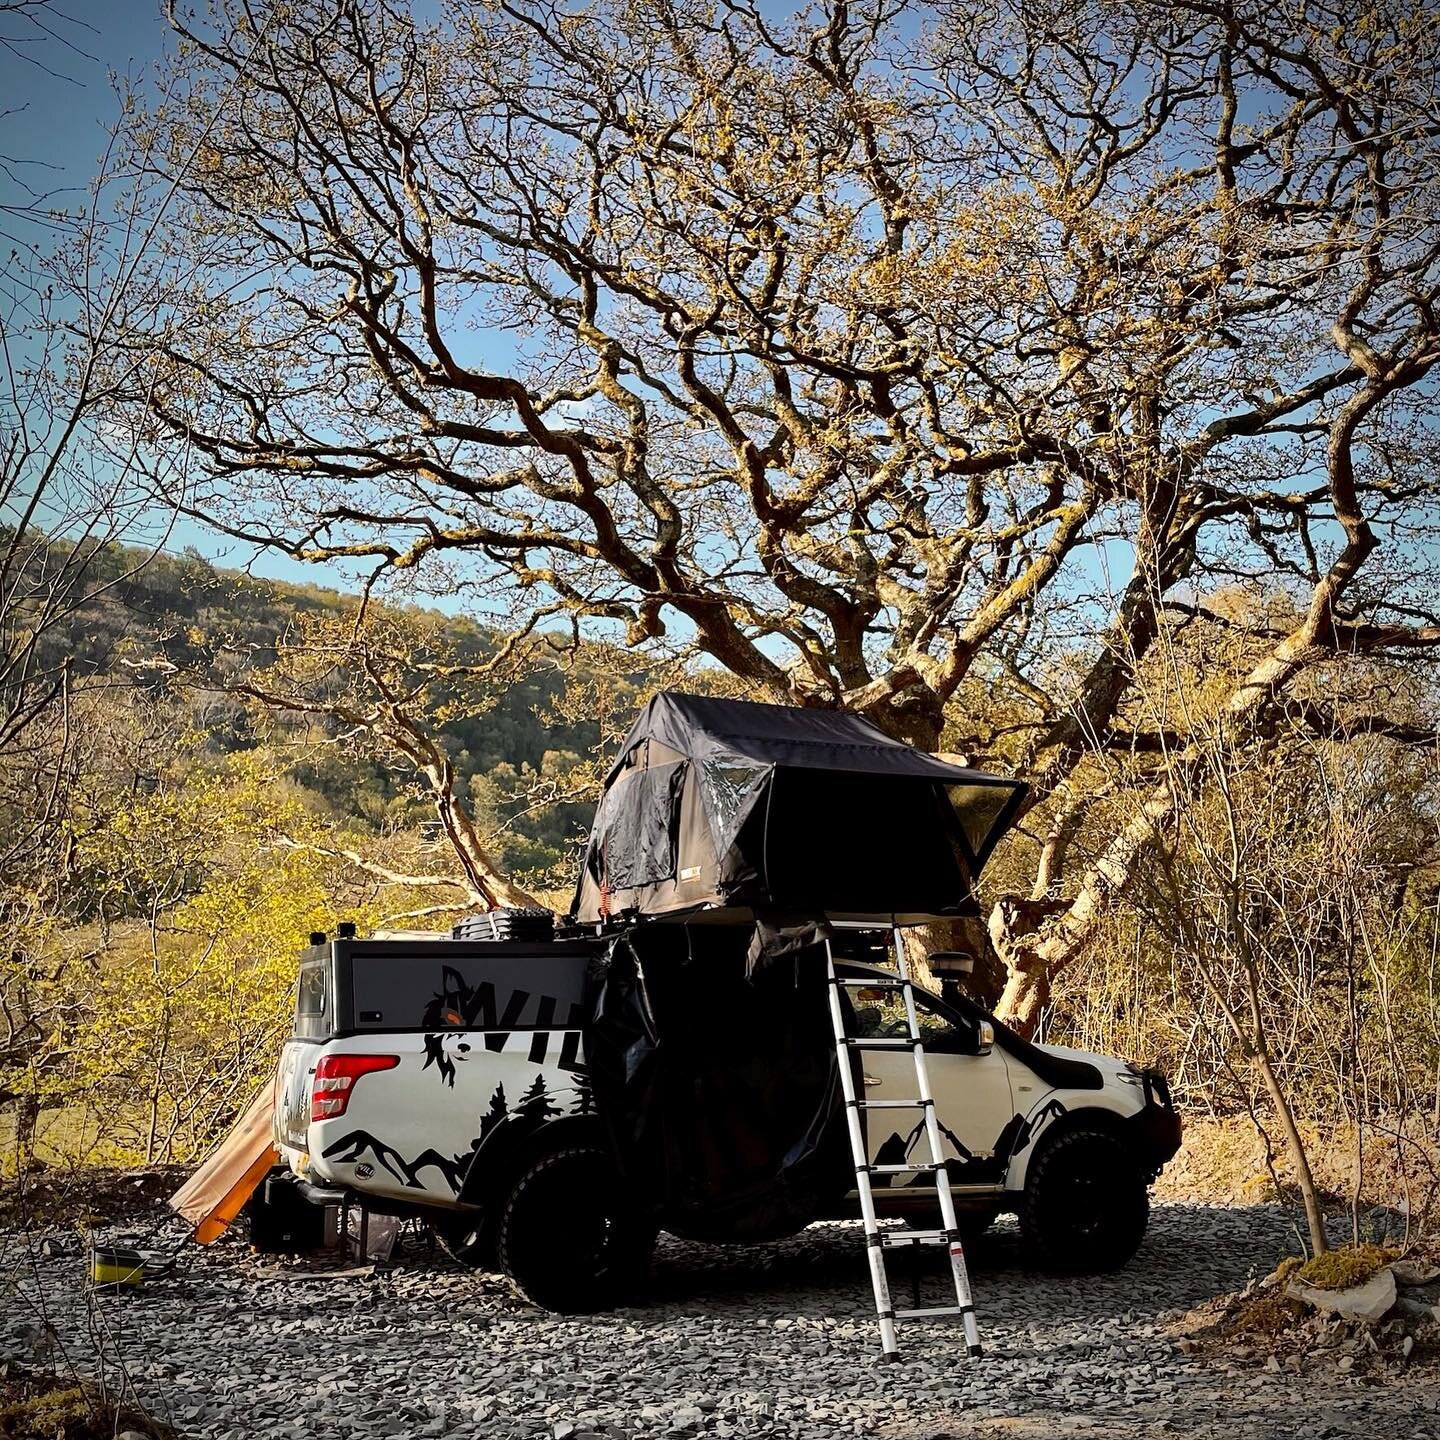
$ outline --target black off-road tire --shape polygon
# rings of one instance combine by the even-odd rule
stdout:
[[[574,1145],[552,1151],[531,1163],[519,1176],[501,1206],[496,1233],[496,1251],[500,1268],[524,1298],[543,1308],[562,1313],[586,1313],[610,1308],[643,1285],[656,1230],[621,1184],[608,1154],[598,1145]]]
[[[1081,1124],[1058,1135],[1044,1147],[1031,1164],[1019,1213],[1020,1228],[1028,1245],[1042,1265],[1053,1270],[1072,1273],[1112,1271],[1125,1264],[1139,1248],[1148,1224],[1149,1200],[1146,1178],[1129,1144],[1105,1127]]]

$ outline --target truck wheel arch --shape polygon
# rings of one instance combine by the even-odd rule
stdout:
[[[1132,1143],[1132,1134],[1126,1117],[1106,1107],[1093,1105],[1078,1105],[1055,1117],[1030,1144],[1010,1157],[1007,1167],[1007,1189],[1016,1194],[1023,1192],[1031,1168],[1038,1157],[1061,1136],[1081,1128],[1102,1128],[1128,1143]]]
[[[518,1175],[545,1151],[555,1148],[588,1144],[608,1145],[608,1136],[602,1121],[595,1115],[566,1115],[529,1122],[522,1116],[507,1116],[476,1146],[457,1197],[458,1202],[492,1213]]]

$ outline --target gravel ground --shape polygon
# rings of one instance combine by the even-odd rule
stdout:
[[[824,1224],[777,1245],[723,1251],[663,1240],[650,1304],[595,1317],[555,1317],[520,1304],[500,1279],[464,1273],[418,1238],[404,1242],[389,1270],[331,1278],[299,1265],[251,1255],[237,1238],[205,1251],[186,1247],[177,1272],[124,1296],[95,1297],[87,1315],[80,1241],[49,1257],[4,1237],[5,1272],[21,1285],[0,1295],[0,1334],[15,1336],[43,1298],[62,1345],[79,1365],[95,1350],[86,1328],[94,1323],[131,1374],[141,1399],[186,1436],[217,1440],[404,1436],[503,1437],[827,1437],[862,1435],[901,1440],[977,1437],[1307,1437],[1440,1437],[1440,1393],[1411,1376],[1380,1383],[1339,1373],[1329,1363],[1294,1376],[1177,1353],[1163,1329],[1180,1311],[1269,1269],[1287,1247],[1289,1223],[1276,1209],[1158,1205],[1142,1253],[1118,1275],[1064,1279],[1027,1271],[1014,1228],[998,1227],[971,1258],[986,1358],[971,1363],[948,1322],[910,1322],[901,1329],[903,1364],[880,1366],[859,1227]],[[944,1257],[932,1256],[923,1281],[928,1303],[941,1303]],[[113,1242],[139,1238],[134,1230],[105,1234]],[[895,1265],[897,1295],[907,1287]]]

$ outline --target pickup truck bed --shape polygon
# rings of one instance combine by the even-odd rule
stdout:
[[[276,1142],[289,1169],[307,1180],[360,1193],[371,1199],[454,1210],[473,1154],[497,1127],[590,1109],[582,1046],[585,988],[597,947],[589,941],[513,942],[338,940],[309,947],[301,956],[294,1034],[283,1050],[277,1079]]]

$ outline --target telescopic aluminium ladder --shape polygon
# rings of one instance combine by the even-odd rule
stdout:
[[[830,941],[826,941],[830,1002],[838,1065],[864,1226],[884,1361],[898,1360],[896,1320],[961,1316],[969,1356],[982,1354],[966,1263],[943,1154],[940,1128],[930,1087],[923,1041],[919,1027],[910,972],[899,927],[892,930],[898,974],[895,978],[840,979]],[[891,1300],[883,1253],[888,1248],[911,1249],[917,1245],[944,1246],[948,1249],[957,1303],[925,1308],[895,1309]],[[930,1174],[937,1194],[943,1230],[907,1231],[892,1235],[878,1226],[871,1180],[874,1175]],[[861,1111],[882,1109],[921,1109],[931,1157],[929,1163],[872,1164],[869,1160]],[[908,1049],[913,1053],[917,1098],[865,1100],[857,1097],[851,1061],[853,1050]],[[865,1038],[849,1035],[840,991],[846,988],[870,990],[891,989],[902,995],[908,1036]]]

